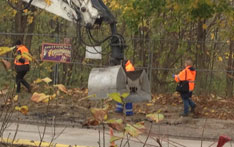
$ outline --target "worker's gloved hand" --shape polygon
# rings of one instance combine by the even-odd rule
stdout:
[[[21,58],[20,57],[19,62],[24,64],[25,63],[25,59]]]
[[[21,55],[21,51],[19,49],[17,52],[18,55]],[[17,48],[16,47],[16,49],[17,49]]]
[[[173,73],[172,77],[175,78],[175,75]]]

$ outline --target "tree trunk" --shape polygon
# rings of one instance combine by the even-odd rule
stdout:
[[[35,22],[35,16],[36,15],[32,15],[33,19],[32,24],[31,22],[28,26],[27,34],[28,32],[29,34],[34,32]],[[27,37],[26,35],[25,45],[30,49],[31,48],[31,44],[33,36],[32,35],[28,35]],[[36,8],[35,7],[31,7],[30,11],[32,11],[32,14],[35,14],[33,12],[37,11],[36,10]]]
[[[27,23],[27,15],[23,15],[23,11],[17,11],[16,15],[15,16],[15,32],[18,33],[24,33],[25,31],[25,30]],[[19,40],[23,41],[24,35],[18,35],[14,37],[15,40]],[[23,4],[22,1],[19,1],[17,4],[18,8],[22,8]]]
[[[29,33],[33,33],[35,24],[35,23],[34,19],[31,24],[28,25],[27,18],[28,20],[28,16],[26,13],[25,15],[23,11],[17,11],[16,15],[15,16],[15,32],[18,33],[22,33],[22,34],[16,36],[15,35],[13,39],[16,41],[17,40],[21,40],[23,44],[24,43],[29,49],[31,46],[31,44],[32,36],[27,36],[27,38],[23,38],[26,36],[23,33],[25,33],[27,29],[28,32]],[[17,7],[21,9],[23,6],[24,5],[22,1],[21,0],[17,3]],[[36,8],[32,6],[30,7],[30,11],[34,12],[35,10],[36,12]],[[28,27],[28,31],[27,28],[27,26]],[[33,13],[32,14],[33,16]],[[25,39],[27,40],[24,40]]]
[[[231,97],[233,96],[234,82],[234,61],[233,57],[234,53],[234,41],[233,39],[230,43],[229,57],[228,62],[227,70],[226,79],[226,93],[227,97]]]
[[[203,69],[207,69],[207,64],[206,55],[205,51],[206,51],[205,45],[206,35],[206,30],[203,29],[203,24],[206,22],[204,21],[200,20],[198,21],[197,34],[197,47],[196,45],[197,50],[196,54],[197,62],[197,68],[201,70]],[[201,94],[201,92],[205,92],[207,87],[207,72],[203,71],[198,71],[197,74],[197,82],[198,84],[196,89],[198,90],[198,94]]]

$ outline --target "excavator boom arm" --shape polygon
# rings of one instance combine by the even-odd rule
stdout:
[[[92,29],[95,23],[101,25],[103,21],[109,24],[111,29],[111,36],[106,38],[110,38],[111,43],[110,45],[112,50],[111,53],[111,58],[110,62],[112,66],[105,68],[93,68],[89,76],[88,87],[89,91],[89,95],[95,94],[97,99],[102,99],[107,97],[108,93],[116,92],[121,93],[125,92],[129,92],[130,94],[126,100],[128,102],[134,102],[147,101],[151,99],[150,84],[146,73],[144,70],[140,71],[136,71],[127,74],[124,70],[121,64],[124,59],[124,53],[125,43],[124,39],[121,35],[117,33],[116,21],[114,17],[110,11],[103,2],[102,0],[50,0],[50,2],[43,0],[21,0],[36,7],[43,9],[47,11],[63,18],[69,21],[80,24],[88,29]]]

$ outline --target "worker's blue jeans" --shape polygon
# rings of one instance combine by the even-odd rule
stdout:
[[[190,93],[181,93],[181,95],[184,105],[184,114],[188,114],[189,112],[189,107],[194,108],[196,106],[194,102],[191,100],[192,92],[188,92]]]

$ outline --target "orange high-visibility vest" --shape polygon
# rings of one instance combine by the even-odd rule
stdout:
[[[196,71],[194,70],[190,70],[191,66],[187,66],[186,68],[177,75],[175,75],[175,81],[178,82],[186,80],[189,81],[189,90],[192,91],[194,90],[195,86]],[[185,80],[185,75],[187,71],[187,75]]]
[[[126,72],[135,71],[135,69],[133,65],[130,61],[129,59],[125,65],[125,68]]]
[[[28,49],[23,45],[20,45],[17,50],[16,52],[20,51],[22,55],[24,52],[29,53]],[[16,59],[15,58],[14,64],[17,65],[24,65],[29,64],[29,60],[25,58],[21,57],[22,58],[25,60],[25,63],[18,62],[20,61]]]

